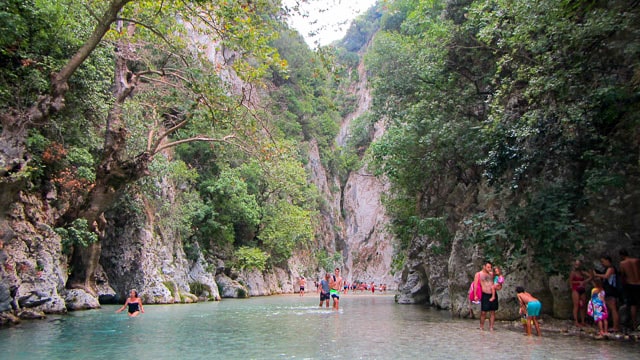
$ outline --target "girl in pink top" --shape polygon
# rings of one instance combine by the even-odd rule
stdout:
[[[495,298],[496,294],[496,290],[502,289],[501,288],[504,282],[504,278],[502,275],[501,269],[497,266],[494,266],[494,283],[492,287],[491,286],[492,292],[492,296],[489,301],[493,301]]]

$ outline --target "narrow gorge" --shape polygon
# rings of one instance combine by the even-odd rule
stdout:
[[[515,286],[523,286],[542,301],[544,315],[569,320],[573,307],[567,277],[573,260],[581,259],[589,271],[601,270],[600,257],[610,255],[617,266],[621,249],[640,255],[640,88],[639,2],[492,2],[464,0],[380,2],[350,23],[344,39],[311,51],[301,35],[284,24],[288,10],[267,2],[176,2],[172,4],[111,0],[102,5],[15,2],[8,17],[21,30],[20,35],[1,35],[0,63],[0,324],[122,303],[129,289],[138,289],[145,304],[179,304],[294,293],[303,275],[309,288],[326,271],[340,266],[347,281],[383,284],[395,292],[395,303],[429,306],[467,317],[469,284],[486,259],[502,266],[506,280],[497,317],[502,320],[518,319]],[[78,19],[68,37],[61,37],[68,16]]]

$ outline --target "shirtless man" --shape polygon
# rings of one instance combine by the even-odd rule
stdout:
[[[301,276],[299,280],[299,284],[300,296],[304,296],[306,283],[306,278],[305,280],[304,276]]]
[[[484,331],[484,325],[487,313],[489,311],[490,330],[494,331],[495,313],[498,309],[498,299],[497,292],[493,301],[490,301],[492,294],[492,288],[494,285],[493,279],[492,262],[486,261],[481,271],[476,273],[474,279],[475,284],[479,279],[482,291],[481,304],[480,329]],[[502,285],[496,286],[496,290],[501,290]]]
[[[620,273],[624,280],[623,284],[625,296],[626,296],[629,305],[632,324],[634,331],[639,325],[637,321],[637,309],[640,304],[640,259],[636,258],[630,257],[626,249],[622,249],[619,253],[621,258],[620,267]]]
[[[339,306],[339,302],[340,296],[339,298],[340,291],[343,286],[343,280],[340,274],[340,269],[335,267],[334,274],[330,279],[330,294],[333,301],[333,309],[338,310]]]

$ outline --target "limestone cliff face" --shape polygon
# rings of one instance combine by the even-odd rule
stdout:
[[[0,323],[19,321],[15,316],[22,318],[43,318],[45,313],[63,313],[68,310],[65,304],[67,272],[67,258],[62,252],[61,238],[53,231],[52,225],[58,214],[37,196],[21,192],[18,201],[11,204],[5,220],[2,224],[2,236],[0,243],[0,312],[13,311],[0,316]]]
[[[390,273],[393,254],[392,238],[385,228],[389,220],[381,203],[381,195],[388,189],[383,179],[379,179],[366,172],[366,166],[350,173],[345,184],[341,184],[337,177],[327,172],[321,165],[317,144],[311,142],[309,152],[309,170],[312,175],[311,180],[318,188],[322,194],[327,206],[322,209],[320,235],[323,247],[342,255],[343,263],[343,276],[347,282],[361,281],[378,285],[384,283],[390,288],[396,288],[397,279]],[[349,136],[349,128],[353,120],[364,114],[369,108],[371,99],[367,83],[367,76],[363,62],[358,67],[359,81],[353,84],[350,91],[358,99],[355,111],[347,116],[342,123],[336,142],[340,146],[344,146]],[[381,121],[376,124],[373,139],[382,135],[384,128]]]
[[[138,203],[142,204],[144,211],[137,213],[121,208],[116,208],[106,214],[107,224],[107,231],[101,244],[102,248],[101,264],[115,291],[114,300],[125,298],[130,289],[137,289],[145,303],[177,303],[220,298],[214,274],[206,270],[207,266],[201,254],[197,259],[188,260],[185,254],[180,236],[168,226],[160,221],[162,212],[154,202],[140,198]],[[178,191],[176,185],[163,178],[159,187],[163,199],[175,205]]]
[[[510,199],[506,194],[497,194],[488,187],[481,184],[451,184],[449,193],[440,195],[450,204],[454,204],[449,213],[457,215],[455,221],[450,225],[454,234],[452,242],[444,249],[433,250],[441,244],[427,238],[417,238],[413,240],[403,272],[399,289],[398,302],[409,304],[423,303],[449,310],[456,316],[465,316],[469,313],[468,289],[475,273],[480,270],[484,259],[482,250],[468,241],[473,231],[468,225],[473,214],[482,211],[497,217],[503,216],[508,200],[499,201],[495,199]],[[617,192],[611,192],[586,207],[590,210],[583,220],[596,241],[586,249],[584,257],[585,263],[589,269],[596,267],[601,253],[609,253],[617,266],[619,249],[626,248],[631,251],[639,249],[637,238],[639,234],[637,209],[640,202],[640,191],[634,184],[638,181],[629,181],[630,186]],[[521,285],[543,302],[543,312],[558,318],[569,318],[571,314],[571,299],[566,274],[548,275],[534,260],[535,255],[531,250],[527,255],[502,268],[505,274],[505,285],[499,293],[500,309],[497,313],[497,319],[512,319],[518,317],[518,309],[515,299],[515,287]],[[570,254],[558,254],[559,257],[567,258]]]

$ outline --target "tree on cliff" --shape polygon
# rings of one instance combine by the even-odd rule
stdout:
[[[611,194],[621,194],[618,210],[637,207],[637,197],[628,194],[637,193],[638,153],[638,99],[640,40],[636,34],[639,29],[640,5],[638,1],[581,1],[547,0],[534,2],[501,0],[481,1],[400,0],[392,2],[368,59],[376,113],[388,119],[389,127],[384,137],[372,146],[377,169],[391,180],[393,190],[387,207],[394,216],[393,226],[402,248],[409,249],[414,239],[427,237],[436,244],[448,245],[442,225],[482,247],[487,256],[506,262],[534,254],[538,266],[549,273],[564,271],[569,259],[588,239],[582,231],[587,220],[593,224],[591,238],[607,238],[638,233],[638,225],[617,215],[614,224],[600,224],[607,210],[599,209],[599,202],[609,202]],[[490,208],[460,210],[452,199],[461,188],[491,193],[500,205]]]
[[[169,147],[192,141],[231,143],[240,146],[260,130],[260,122],[252,107],[257,82],[268,68],[279,68],[285,65],[267,42],[274,36],[274,24],[279,12],[278,2],[265,0],[220,2],[171,0],[167,1],[116,0],[78,4],[49,1],[11,1],[3,15],[15,23],[17,30],[24,33],[24,37],[2,36],[4,66],[2,96],[10,100],[0,110],[2,129],[0,136],[0,188],[5,198],[14,196],[23,186],[23,179],[38,171],[50,171],[60,199],[67,201],[61,205],[62,215],[55,225],[64,226],[80,218],[86,219],[92,232],[100,234],[103,226],[102,215],[127,185],[146,175],[152,158]],[[102,141],[95,141],[87,157],[96,158],[90,176],[82,176],[77,165],[54,172],[57,161],[67,157],[67,150],[52,143],[41,149],[40,165],[47,165],[45,170],[33,169],[30,147],[38,143],[37,130],[53,123],[61,127],[88,117],[99,119],[78,134],[78,138],[101,133]],[[73,272],[69,284],[93,291],[92,277],[99,258],[99,245],[75,246],[73,256]],[[85,105],[91,114],[71,114],[65,107],[67,100],[77,101],[84,95],[74,94],[72,85],[79,89],[103,93],[102,109],[95,104]],[[83,88],[82,79],[73,85],[73,75],[84,69],[84,75],[94,76],[91,70],[105,74],[109,52],[113,59],[113,80],[107,83],[105,75],[93,81],[100,89]],[[10,98],[23,85],[10,83],[23,71],[44,84],[47,70],[51,72],[47,85],[31,88],[24,98]],[[55,49],[55,34],[61,34],[66,25],[72,30],[63,40],[65,49]],[[88,139],[76,139],[89,144]]]

